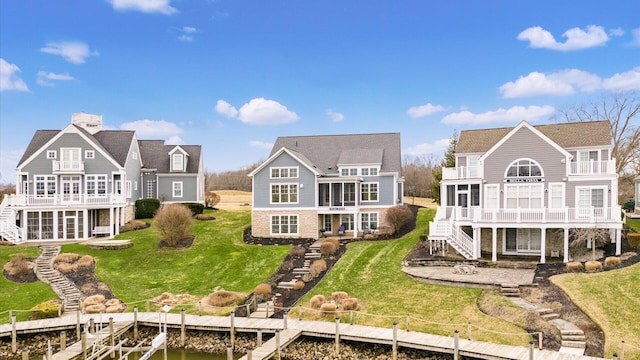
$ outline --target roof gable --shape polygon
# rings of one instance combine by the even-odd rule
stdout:
[[[178,148],[190,157],[190,161],[188,161],[186,171],[180,173],[199,173],[200,169],[201,147],[200,145],[182,145],[178,146],[174,145],[165,145],[163,140],[138,140],[138,144],[140,151],[141,159],[143,164],[143,168],[148,169],[154,169],[159,173],[171,173],[170,169],[170,153],[175,152],[176,148]]]
[[[523,120],[492,147],[488,151],[482,155],[480,159],[483,160],[490,156],[494,152],[511,137],[523,128],[526,128],[542,139],[561,153],[567,157],[572,155],[562,147],[550,139],[540,131],[536,129],[527,122]]]
[[[303,155],[301,154],[283,147],[282,147],[256,168],[250,173],[248,174],[249,178],[254,176],[261,171],[266,167],[272,162],[279,157],[284,153],[288,154],[290,156],[297,161],[302,165],[307,168],[316,175],[323,175],[323,173],[318,169],[316,165]]]

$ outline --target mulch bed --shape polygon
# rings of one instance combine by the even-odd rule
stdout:
[[[175,244],[171,244],[167,241],[165,239],[161,240],[158,246],[158,248],[162,249],[166,248],[177,249],[185,249],[190,248],[193,244],[195,238],[196,237],[192,235],[184,238],[180,240]]]

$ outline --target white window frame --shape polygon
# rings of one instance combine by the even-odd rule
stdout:
[[[364,182],[360,184],[360,201],[363,202],[378,202],[380,201],[379,192],[379,182]],[[370,199],[372,198],[371,194],[375,194],[375,198],[374,200]],[[375,191],[371,190],[372,186],[375,186]],[[364,198],[366,193],[367,197],[366,201]],[[365,188],[366,186],[367,190],[365,192]]]
[[[283,215],[276,214],[270,216],[270,229],[271,235],[298,235],[300,225],[298,219],[298,215],[293,215],[289,214]],[[274,226],[277,226],[277,231],[274,231]],[[286,220],[286,224],[282,223],[285,218]],[[273,222],[276,220],[277,224]],[[295,227],[294,231],[291,230]]]
[[[46,157],[48,159],[56,159],[57,157],[57,151],[55,150],[47,150]]]
[[[544,177],[544,170],[540,164],[536,161],[532,159],[528,158],[520,158],[510,163],[506,168],[504,173],[504,177],[507,178],[511,179],[518,178],[535,178]],[[518,174],[514,176],[510,176],[508,175],[510,167],[517,166],[517,164],[521,161],[529,161],[529,168],[530,170],[533,165],[537,166],[540,171],[540,175],[531,175],[531,171],[529,176],[525,176],[521,175]],[[517,171],[519,172],[519,168]]]
[[[184,171],[184,154],[180,153],[173,153],[171,157],[171,163],[172,171]],[[178,161],[180,166],[175,166],[178,165]]]
[[[135,152],[132,152],[132,157],[135,161],[136,160],[138,159],[138,155],[137,152],[133,151]]]
[[[343,191],[342,198],[343,202],[347,202],[351,203],[351,202],[355,203],[357,198],[357,190],[356,183],[347,182],[349,183],[344,183],[342,187],[342,193]],[[347,192],[347,185],[349,185],[349,187],[353,187],[353,192]]]
[[[548,208],[553,209],[559,209],[564,208],[566,203],[565,188],[565,183],[548,183],[547,187],[548,197]],[[557,198],[561,199],[559,206],[554,206],[554,199],[559,199]]]
[[[271,191],[269,195],[271,204],[299,204],[299,183],[270,183],[270,189]],[[287,201],[283,201],[283,196],[286,193],[281,190],[286,189]],[[276,195],[276,192],[274,192],[274,189],[278,189],[277,194],[278,198],[274,202],[274,195]],[[291,201],[292,195],[295,191],[295,201]]]
[[[131,180],[126,180],[125,185],[125,189],[127,199],[132,197],[132,184]]]
[[[57,187],[57,177],[54,175],[34,175],[34,195],[37,197],[50,197],[55,196]],[[38,184],[42,184],[42,194],[39,194]]]
[[[60,148],[61,156],[60,160],[61,164],[60,168],[64,170],[80,170],[81,162],[81,148]]]
[[[480,156],[478,155],[470,155],[468,156],[467,157],[467,176],[471,178],[475,178],[479,177],[480,172],[479,169],[479,162]]]
[[[340,176],[342,177],[357,176],[358,174],[358,168],[356,167],[343,167],[345,168],[340,168]]]
[[[326,232],[332,232],[332,215],[330,214],[324,214],[323,217],[323,228],[325,231]]]
[[[515,255],[520,254],[533,255],[537,255],[541,254],[542,234],[542,230],[538,228],[515,228],[516,232],[516,250],[507,249],[507,228],[503,232],[503,237],[502,246],[503,254],[507,254]],[[538,243],[539,249],[531,249],[531,234],[537,231],[539,235],[538,239]],[[520,238],[522,237],[524,238],[525,232],[528,237],[527,242],[527,249],[520,249],[520,244],[526,240]]]
[[[107,174],[92,174],[85,176],[85,189],[87,196],[92,197],[102,197],[107,195]],[[101,187],[100,185],[103,185],[103,192],[100,191]],[[90,188],[92,188],[93,193],[90,193]]]
[[[340,225],[345,224],[345,230],[348,231],[353,231],[354,229],[354,224],[355,218],[354,214],[341,214],[340,219]]]
[[[95,151],[93,150],[85,150],[85,154],[84,155],[85,159],[95,159]]]
[[[362,230],[374,230],[378,229],[379,225],[379,216],[378,212],[363,212],[360,217],[361,217],[360,225]],[[375,224],[375,227],[371,227],[372,224]]]
[[[489,184],[485,185],[485,189],[484,196],[485,196],[484,203],[484,207],[488,209],[498,209],[500,202],[499,196],[500,186],[497,184]],[[496,197],[491,197],[494,193]]]
[[[270,179],[293,179],[299,177],[299,167],[295,166],[290,167],[270,167]]]
[[[600,161],[601,157],[601,152],[598,150],[591,149],[589,150],[578,150],[577,157],[578,162],[587,162],[596,161],[594,162]],[[595,159],[591,159],[591,153],[595,153],[596,154],[596,158]],[[582,159],[584,158],[586,154],[586,160]]]
[[[184,195],[183,186],[183,182],[181,181],[173,181],[172,184],[172,197],[175,198],[182,198]]]
[[[503,205],[505,209],[515,209],[519,208],[530,209],[540,209],[544,207],[544,192],[543,183],[526,183],[524,184],[505,184],[504,187],[504,205]],[[508,200],[513,198],[509,196],[509,194],[511,189],[515,189],[516,195],[516,207],[508,206]],[[520,206],[521,200],[527,198],[529,206],[525,207]],[[532,199],[539,199],[540,202],[540,206],[532,206]],[[533,188],[537,189],[540,195],[539,197],[533,197]],[[527,189],[527,194],[528,195],[524,196],[525,190],[523,189]]]

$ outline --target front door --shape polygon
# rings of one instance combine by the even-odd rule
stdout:
[[[75,211],[65,211],[64,220],[64,233],[65,239],[70,240],[76,239],[77,229],[77,216]]]
[[[460,209],[460,216],[465,219],[469,217],[468,210],[468,194],[467,190],[462,192],[458,192],[458,205],[457,205]]]
[[[81,185],[81,176],[61,176],[62,197],[62,201],[69,203],[79,203],[81,199],[80,195]]]

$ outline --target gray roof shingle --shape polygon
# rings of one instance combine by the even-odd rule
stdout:
[[[338,174],[338,164],[369,164],[382,163],[380,172],[396,172],[401,174],[401,154],[400,133],[377,133],[372,134],[323,135],[313,136],[296,136],[278,137],[272,149],[270,157],[283,147],[294,152],[301,154],[317,168],[321,174]]]
[[[177,145],[165,145],[163,140],[138,140],[142,162],[145,169],[156,169],[158,173],[170,173],[170,159],[169,152],[174,149]],[[189,155],[187,163],[187,168],[186,173],[198,173],[201,153],[201,145],[178,145]]]
[[[539,131],[563,148],[581,147],[588,146],[611,146],[611,127],[610,122],[606,120],[601,121],[578,122],[538,125],[533,127]],[[508,128],[499,128],[489,129],[467,130],[461,131],[458,142],[456,146],[456,153],[483,153],[489,150],[513,129],[513,127]]]
[[[41,148],[49,141],[58,134],[61,130],[37,130],[31,140],[17,166],[18,167],[22,165],[24,161],[25,161]]]

